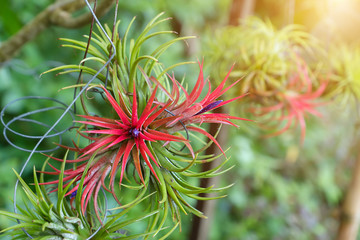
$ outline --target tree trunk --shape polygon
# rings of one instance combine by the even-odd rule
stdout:
[[[216,203],[216,200],[210,200],[206,201],[198,201],[196,207],[200,211],[204,213],[208,218],[206,219],[200,218],[194,215],[192,222],[192,227],[190,233],[189,240],[208,240],[208,236],[210,231]],[[217,140],[221,146],[225,146],[228,137],[228,126],[223,126],[217,137]],[[220,176],[213,178],[203,178],[200,182],[200,186],[204,188],[214,185],[218,185],[219,179]],[[222,157],[221,157],[211,162],[202,165],[202,171],[206,171],[212,169],[222,162]],[[205,151],[205,155],[212,154],[217,155],[222,154],[220,150],[214,143]],[[221,124],[210,124],[209,133],[214,136]],[[221,107],[213,111],[219,113],[223,113],[223,108]],[[207,196],[204,194],[200,194],[200,196]]]
[[[233,25],[235,26],[239,24],[239,20],[242,19],[243,19],[253,14],[256,2],[256,0],[232,0],[232,3],[230,8],[229,25]]]
[[[352,179],[346,195],[345,200],[343,204],[339,227],[337,236],[336,240],[356,240],[358,232],[360,221],[360,154],[359,152],[353,171]]]
[[[196,207],[200,211],[204,213],[204,215],[208,217],[208,219],[203,219],[196,216],[193,216],[192,226],[190,231],[189,240],[208,240],[208,236],[210,231],[216,202],[214,199],[210,201],[198,201]],[[232,4],[230,8],[229,25],[238,25],[241,18],[245,18],[253,14],[255,6],[256,0],[232,0]],[[228,127],[224,125],[218,136],[217,140],[221,146],[225,146],[227,141]],[[213,185],[217,185],[219,177],[207,179],[201,179],[200,186],[205,188]],[[213,143],[205,152],[206,155],[211,154],[217,155],[221,153],[217,146]],[[216,166],[220,162],[217,160],[203,165],[202,171],[206,171]],[[209,131],[210,134],[214,135],[220,126],[217,124],[211,124]],[[218,108],[213,112],[221,113],[223,112],[223,108]]]

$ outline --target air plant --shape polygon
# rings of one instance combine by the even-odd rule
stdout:
[[[259,117],[264,117],[267,119],[261,123],[262,125],[269,129],[276,129],[276,131],[267,135],[269,137],[279,135],[292,127],[294,128],[299,124],[301,131],[301,142],[305,140],[306,126],[305,117],[309,114],[319,117],[322,115],[314,108],[325,103],[318,100],[323,94],[327,84],[324,81],[315,91],[313,88],[313,82],[314,76],[310,74],[308,67],[305,62],[298,59],[298,67],[296,72],[290,74],[289,79],[285,86],[279,89],[277,93],[273,95],[273,97],[269,98],[260,105],[259,104],[251,108],[252,112]]]
[[[48,192],[42,184],[44,181],[44,177],[42,173],[39,180],[35,168],[33,172],[35,192],[29,187],[29,185],[15,172],[21,184],[25,194],[23,200],[24,207],[17,206],[19,213],[14,213],[0,210],[0,214],[18,221],[18,224],[2,230],[1,233],[12,236],[13,239],[52,239],[56,240],[67,239],[81,240],[79,239],[92,239],[96,240],[105,239],[132,239],[152,234],[150,232],[135,234],[131,235],[125,230],[127,226],[134,223],[140,219],[145,219],[150,217],[157,212],[147,213],[134,219],[124,219],[124,217],[135,205],[130,206],[128,209],[110,216],[104,215],[104,219],[108,218],[106,228],[95,221],[89,216],[79,214],[81,198],[78,196],[75,197],[75,207],[71,206],[64,197],[70,186],[63,188],[63,182],[65,162],[61,166],[61,172],[59,176],[57,196],[55,201],[48,196]],[[86,213],[91,215],[91,210]],[[143,199],[137,200],[142,201]]]
[[[324,50],[321,43],[304,30],[300,25],[290,25],[278,30],[268,21],[263,21],[254,17],[247,18],[238,26],[232,26],[219,30],[215,39],[209,41],[205,47],[205,55],[214,61],[209,65],[218,66],[223,69],[226,64],[230,64],[235,61],[234,68],[229,77],[230,81],[242,77],[243,79],[231,92],[233,98],[247,90],[250,96],[247,103],[242,105],[245,112],[252,112],[258,116],[257,121],[264,129],[270,130],[271,134],[265,134],[269,136],[278,135],[300,124],[301,132],[301,141],[304,141],[306,128],[305,117],[308,113],[317,116],[321,115],[315,109],[318,105],[327,85],[327,77],[322,71],[318,72],[321,62],[315,62],[313,58],[323,56]],[[219,70],[216,74],[220,75],[225,74],[225,70]]]
[[[328,85],[325,90],[325,94],[327,97],[334,98],[338,100],[343,104],[348,103],[354,100],[360,100],[360,71],[358,67],[360,63],[360,49],[356,47],[352,47],[343,45],[336,45],[329,50],[329,54],[326,59],[323,60],[326,67],[327,73],[323,73],[325,74],[328,80]]]
[[[219,98],[240,81],[236,81],[225,88],[230,72],[212,92],[210,81],[203,76],[203,63],[200,64],[200,73],[193,90],[189,93],[183,85],[167,72],[174,67],[188,62],[176,64],[165,69],[158,59],[172,43],[190,38],[188,37],[175,38],[161,45],[150,54],[143,54],[141,47],[148,39],[165,34],[173,34],[172,30],[148,33],[155,27],[168,19],[158,20],[161,14],[151,21],[137,39],[128,42],[127,37],[130,30],[131,22],[122,39],[118,35],[117,24],[113,33],[107,26],[107,34],[112,37],[117,57],[109,64],[107,71],[97,75],[97,70],[81,65],[69,65],[58,67],[47,72],[63,70],[60,74],[80,71],[97,77],[102,84],[92,83],[86,91],[95,90],[103,97],[88,100],[104,107],[95,114],[90,114],[83,97],[82,102],[84,114],[80,115],[78,137],[80,142],[90,141],[85,147],[74,143],[74,147],[62,146],[75,154],[73,159],[49,157],[72,167],[62,171],[49,163],[53,171],[41,171],[50,175],[63,176],[63,178],[41,183],[41,185],[59,184],[63,180],[62,190],[56,187],[52,192],[67,190],[65,195],[72,199],[76,196],[80,203],[79,212],[84,215],[92,211],[100,223],[107,227],[114,229],[102,220],[98,197],[101,188],[110,193],[119,205],[118,210],[124,210],[148,196],[150,200],[149,214],[155,213],[149,220],[147,232],[156,234],[163,229],[170,208],[175,225],[166,235],[170,234],[177,226],[181,226],[181,212],[186,214],[189,212],[201,217],[206,217],[190,204],[187,199],[206,200],[215,199],[224,196],[201,197],[199,193],[217,193],[227,188],[199,187],[188,182],[189,178],[197,179],[214,177],[230,169],[219,170],[229,160],[227,159],[214,168],[204,172],[199,171],[195,165],[212,161],[220,156],[203,156],[202,152],[213,142],[218,146],[225,157],[225,152],[213,136],[200,126],[205,123],[218,123],[236,126],[231,120],[247,120],[225,114],[210,113],[210,111],[243,97],[243,95],[225,101]],[[109,49],[110,43],[106,36],[100,30],[100,34],[93,33],[94,38],[88,47],[86,42],[67,39],[61,39],[72,44],[65,46],[87,51],[91,56],[81,62],[93,61],[104,64],[111,53]],[[128,203],[124,202],[123,194],[128,189],[138,189],[139,193],[136,198]],[[206,143],[202,140],[203,146],[194,150],[193,139],[199,140],[199,134],[209,138],[210,142]],[[200,97],[207,82],[208,84],[206,95],[200,100]],[[69,87],[81,88],[87,85],[81,82]],[[118,187],[115,187],[115,178],[118,178]],[[89,208],[91,200],[94,204]]]
[[[215,176],[214,172],[220,168],[223,164],[212,170],[202,173],[188,171],[193,164],[207,162],[214,160],[213,156],[202,157],[198,156],[207,146],[194,152],[189,136],[192,131],[203,134],[216,144],[225,156],[225,153],[215,138],[203,129],[192,125],[206,123],[220,123],[237,126],[229,120],[237,119],[241,121],[245,119],[223,114],[207,113],[211,110],[243,97],[242,96],[226,101],[216,100],[237,82],[225,88],[227,76],[223,81],[214,91],[210,91],[211,87],[209,80],[209,91],[202,100],[198,101],[206,81],[203,76],[202,65],[200,63],[200,74],[193,90],[189,94],[183,86],[172,77],[173,87],[171,93],[166,94],[170,98],[165,102],[155,101],[158,88],[165,89],[157,80],[153,78],[155,87],[144,108],[140,114],[136,88],[134,84],[132,107],[127,107],[121,93],[118,92],[120,101],[116,103],[115,99],[105,87],[101,87],[105,94],[105,98],[112,112],[116,112],[116,118],[107,118],[95,116],[80,116],[88,121],[78,121],[86,129],[96,128],[97,129],[79,132],[80,136],[92,142],[82,149],[78,146],[66,148],[77,153],[78,158],[66,161],[70,163],[85,162],[80,165],[64,171],[66,187],[75,179],[76,185],[67,192],[66,196],[70,196],[74,193],[81,194],[82,198],[81,211],[85,213],[91,197],[93,197],[95,212],[100,222],[97,199],[101,187],[110,192],[118,203],[122,205],[115,191],[114,182],[116,172],[120,171],[119,182],[120,192],[123,178],[134,178],[135,176],[125,176],[129,159],[136,170],[137,176],[146,189],[143,172],[150,169],[153,180],[151,184],[161,198],[155,201],[162,203],[171,200],[167,205],[175,205],[184,212],[188,210],[199,216],[204,216],[185,201],[181,194],[197,199],[208,199],[203,197],[196,197],[200,193],[220,192],[221,189],[201,188],[187,183],[182,177],[208,177]],[[183,143],[189,149],[187,154],[175,149],[172,143]],[[58,175],[62,172],[49,164],[56,172],[45,172],[46,174]],[[179,211],[174,211],[175,220],[179,222],[180,216]],[[58,179],[43,184],[53,184],[58,183]],[[180,162],[189,162],[188,166],[182,167]],[[107,187],[105,182],[109,175],[109,186]],[[64,161],[60,158],[50,157],[55,160]],[[80,187],[84,187],[83,191],[78,192]],[[186,138],[182,135],[181,131],[186,133]]]
[[[226,66],[235,62],[235,65],[230,77],[234,79],[243,78],[236,91],[232,92],[238,95],[244,92],[262,96],[267,96],[275,93],[287,80],[285,76],[296,68],[297,57],[303,55],[312,56],[322,51],[318,42],[299,25],[288,25],[278,31],[270,21],[263,21],[254,17],[250,17],[241,22],[240,26],[230,26],[219,30],[214,39],[208,41],[204,48],[205,56],[211,60],[210,65],[219,67],[220,71],[216,70],[212,75],[216,77],[226,74]]]

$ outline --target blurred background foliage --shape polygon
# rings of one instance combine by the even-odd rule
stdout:
[[[360,18],[356,13],[360,10],[360,1],[312,0],[257,0],[247,15],[253,15],[268,22],[275,29],[281,29],[288,24],[297,23],[311,38],[316,37],[321,43],[321,47],[311,44],[312,54],[321,48],[325,51],[311,58],[311,69],[320,74],[327,83],[327,104],[318,108],[323,116],[319,118],[312,117],[306,118],[307,131],[304,143],[299,142],[300,129],[295,129],[273,138],[264,138],[264,132],[254,123],[241,123],[240,129],[229,132],[226,145],[231,147],[231,163],[237,167],[221,178],[222,185],[236,182],[228,192],[228,197],[217,201],[216,213],[213,217],[209,239],[244,240],[267,239],[305,239],[333,239],[336,234],[340,218],[340,209],[350,182],[359,142],[357,104],[359,97],[359,58],[358,42],[360,32],[354,30],[359,26]],[[207,74],[216,82],[220,81],[235,62],[234,77],[241,77],[236,66],[240,64],[242,55],[240,48],[251,50],[251,43],[248,48],[242,38],[252,37],[244,32],[239,32],[240,38],[231,33],[223,33],[230,21],[233,0],[172,0],[135,0],[119,2],[119,17],[125,26],[137,15],[134,28],[142,29],[151,18],[163,11],[172,19],[169,27],[181,35],[197,35],[197,39],[173,46],[161,60],[169,65],[182,61],[204,59]],[[52,97],[69,104],[73,91],[57,91],[76,82],[77,75],[56,76],[51,73],[40,77],[41,73],[55,66],[78,63],[83,56],[76,50],[60,48],[60,37],[80,39],[89,32],[89,27],[78,29],[67,29],[50,27],[21,49],[16,57],[0,66],[0,104],[1,108],[14,99],[29,95]],[[50,0],[24,1],[2,0],[0,11],[0,44],[14,34],[41,11],[54,2]],[[12,210],[12,198],[15,176],[10,169],[20,169],[28,154],[13,148],[0,136],[0,208]],[[12,106],[6,113],[6,121],[27,111],[42,107],[38,102],[22,101]],[[186,74],[186,80],[197,79],[197,65],[178,67],[175,71],[179,80]],[[250,100],[236,103],[227,111],[258,120],[246,111]],[[170,239],[183,239],[189,232],[191,221],[185,217],[182,233],[175,232]],[[15,128],[40,134],[44,130],[18,124]],[[45,158],[37,154],[30,164],[40,168]],[[101,19],[103,23],[112,24],[113,10]],[[342,89],[332,87],[334,82],[351,82]],[[32,169],[29,165],[24,174],[24,178],[30,181]],[[8,221],[0,216],[0,228],[10,225]],[[58,116],[54,114],[46,117],[48,123],[54,122]],[[250,60],[244,72],[253,65]],[[280,70],[286,70],[286,66],[280,66]],[[22,140],[10,135],[10,139]],[[65,136],[64,143],[71,141]],[[27,148],[34,146],[29,143]]]

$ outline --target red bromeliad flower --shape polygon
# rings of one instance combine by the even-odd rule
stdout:
[[[165,124],[169,120],[157,119],[165,110],[168,104],[159,109],[158,105],[153,106],[155,96],[157,88],[154,90],[140,117],[138,117],[138,110],[136,90],[134,85],[132,113],[129,117],[122,108],[105,88],[103,88],[107,98],[120,119],[119,120],[90,116],[80,116],[90,121],[77,121],[88,126],[93,126],[102,128],[103,129],[85,131],[85,133],[101,135],[97,138],[83,136],[94,141],[94,142],[81,150],[83,156],[88,158],[94,154],[100,149],[102,152],[113,147],[117,148],[117,153],[113,165],[118,166],[121,159],[123,160],[121,164],[121,170],[120,183],[121,183],[128,159],[131,153],[137,172],[141,180],[143,181],[139,155],[141,155],[144,160],[155,176],[156,175],[149,160],[149,157],[158,166],[156,159],[146,145],[146,141],[150,142],[165,141],[170,142],[172,141],[185,143],[191,152],[193,152],[190,144],[185,138],[172,135],[164,131],[158,131],[153,125],[158,127]],[[113,181],[116,170],[115,166],[111,172],[111,182]],[[121,93],[119,91],[119,98],[122,99]]]
[[[208,79],[204,80],[203,71],[203,64],[199,64],[200,71],[197,81],[190,95],[186,90],[174,77],[170,77],[173,83],[172,93],[167,95],[170,95],[170,100],[166,103],[158,103],[163,106],[170,104],[167,108],[169,110],[164,114],[169,114],[172,116],[179,116],[175,120],[170,121],[166,124],[166,128],[173,132],[176,131],[181,130],[185,124],[187,130],[198,132],[206,136],[214,142],[219,148],[225,154],[220,145],[213,136],[204,130],[198,127],[187,125],[196,123],[200,124],[205,123],[218,123],[231,125],[237,127],[239,127],[229,120],[243,120],[250,121],[247,119],[241,118],[222,113],[206,113],[241,98],[247,94],[242,95],[226,101],[220,100],[218,99],[226,92],[241,80],[241,78],[226,88],[224,87],[232,69],[232,67],[224,79],[216,89],[211,92],[211,85]],[[208,91],[205,97],[201,101],[197,102],[202,92],[206,81],[208,84]],[[180,102],[180,88],[185,96],[184,101]]]
[[[85,162],[74,169],[64,170],[64,181],[69,181],[76,179],[75,182],[79,182],[85,172],[82,195],[82,211],[84,212],[91,197],[94,198],[95,212],[100,220],[97,208],[97,197],[101,187],[113,194],[116,201],[121,204],[114,191],[114,181],[116,173],[120,169],[120,179],[119,184],[121,184],[129,158],[132,157],[133,163],[140,179],[144,183],[142,158],[150,169],[154,176],[158,178],[149,159],[158,167],[157,153],[150,150],[151,142],[164,141],[165,145],[171,142],[181,142],[185,144],[194,159],[194,152],[187,138],[171,135],[181,130],[188,130],[198,132],[208,137],[223,151],[220,145],[214,137],[201,128],[188,125],[199,123],[222,123],[237,126],[229,120],[235,119],[248,120],[224,114],[206,113],[209,111],[241,98],[243,95],[227,101],[217,99],[222,95],[238,81],[225,88],[224,87],[229,74],[212,93],[209,81],[209,91],[201,101],[197,102],[204,87],[205,83],[202,70],[202,64],[200,64],[200,73],[196,85],[190,94],[172,77],[173,87],[171,95],[155,80],[157,84],[141,114],[139,113],[136,89],[134,84],[133,95],[133,100],[131,112],[126,106],[122,94],[118,92],[119,102],[102,86],[107,99],[117,115],[116,119],[91,116],[81,116],[86,121],[77,121],[88,127],[92,127],[97,129],[84,131],[81,136],[92,141],[87,147],[79,148],[75,144],[75,148],[64,147],[80,154],[79,158],[65,162]],[[171,98],[165,104],[155,100],[155,96],[159,86]],[[66,196],[76,194],[80,186],[79,183],[68,192]],[[45,172],[57,176],[61,171],[50,165],[56,172]],[[180,88],[185,96],[185,100],[180,103]],[[107,176],[110,176],[109,187],[106,187],[105,181]],[[56,184],[59,180],[45,183],[46,184]],[[62,159],[51,157],[56,160],[63,161]]]
[[[321,84],[316,91],[313,91],[312,83],[307,67],[303,64],[298,63],[298,72],[290,80],[285,90],[277,93],[276,98],[277,103],[272,106],[268,106],[252,109],[253,112],[259,116],[263,116],[267,115],[274,116],[269,118],[269,122],[277,121],[277,126],[285,122],[285,126],[272,134],[266,135],[269,137],[279,135],[288,130],[292,126],[296,127],[299,123],[301,130],[301,142],[303,142],[305,138],[306,126],[305,117],[308,113],[317,116],[321,116],[321,114],[314,108],[324,103],[315,102],[324,92],[326,86],[325,82]]]
[[[158,166],[158,162],[147,146],[147,142],[153,142],[164,141],[169,142],[173,141],[178,142],[183,142],[189,149],[193,156],[193,151],[187,139],[169,134],[165,131],[158,131],[152,125],[159,127],[167,123],[168,119],[157,119],[170,104],[165,105],[164,107],[154,106],[154,100],[157,88],[154,90],[141,115],[138,117],[138,112],[136,91],[134,86],[132,113],[130,117],[122,107],[124,102],[120,93],[119,94],[121,104],[118,104],[108,91],[103,87],[106,97],[117,114],[120,119],[113,119],[91,116],[81,116],[89,121],[77,121],[80,123],[90,126],[96,127],[100,129],[84,131],[85,133],[98,135],[98,137],[87,136],[81,133],[80,135],[94,142],[81,149],[76,146],[75,148],[65,147],[70,150],[77,152],[81,154],[76,160],[68,160],[65,162],[78,162],[87,161],[96,155],[97,158],[88,166],[88,162],[82,164],[74,169],[64,171],[64,181],[69,181],[76,179],[75,181],[79,181],[86,170],[89,167],[83,184],[84,188],[82,195],[82,209],[84,213],[91,196],[96,199],[101,186],[108,191],[113,194],[114,198],[120,203],[114,191],[114,178],[119,166],[121,166],[120,185],[122,181],[128,160],[131,154],[135,168],[142,182],[144,182],[141,166],[140,155],[154,175],[157,177],[149,158]],[[79,187],[79,183],[67,193],[66,196],[76,193]],[[45,172],[48,174],[56,175],[60,174],[60,170],[49,164],[56,172]],[[110,186],[108,189],[104,183],[106,178],[110,174]],[[46,184],[56,184],[59,180],[45,183]],[[97,202],[95,199],[95,209],[97,216]],[[50,158],[60,161],[64,160],[52,157]],[[65,188],[69,183],[64,185]]]

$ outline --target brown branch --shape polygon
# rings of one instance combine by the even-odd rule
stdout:
[[[239,20],[242,19],[243,19],[253,14],[256,3],[256,0],[232,0],[232,3],[230,8],[229,21],[229,25],[233,25],[235,26],[239,25]]]
[[[360,153],[359,153],[353,170],[351,183],[347,191],[346,197],[342,207],[342,211],[341,215],[340,222],[337,234],[337,240],[356,240],[358,233],[360,221]]]
[[[58,26],[66,28],[79,28],[91,22],[92,14],[88,13],[75,17],[72,16],[72,13],[81,9],[84,8],[85,4],[84,0],[70,0],[66,1],[58,1],[48,7],[40,13],[30,22],[24,26],[21,30],[0,45],[0,63],[10,60],[23,45],[32,40],[45,29],[51,26]],[[99,17],[103,16],[112,6],[115,0],[102,0],[95,13]]]
[[[215,208],[215,200],[211,201],[197,201],[196,209],[204,213],[205,216],[208,216],[208,219],[203,219],[193,215],[192,225],[189,235],[189,240],[207,240],[211,227],[212,222],[211,221],[214,214]],[[230,8],[228,24],[237,26],[240,18],[244,18],[252,14],[254,11],[256,0],[233,0]],[[220,145],[224,145],[227,141],[228,130],[227,127],[229,126],[223,126],[223,128],[218,135],[217,140]],[[210,179],[209,178],[201,179],[200,186],[205,188],[216,184],[219,178],[218,177]],[[218,148],[215,144],[213,144],[206,150],[205,155],[209,155],[211,154],[218,155],[220,152]],[[202,165],[202,171],[206,171],[214,167],[219,161],[215,161]],[[219,127],[219,124],[210,124],[209,134],[214,135]],[[219,108],[214,112],[218,113],[222,113],[223,109]],[[205,195],[200,194],[201,197]]]
[[[207,219],[200,218],[193,214],[192,224],[188,240],[207,240],[210,232],[212,221],[214,216],[216,200],[198,201],[195,208],[204,213],[204,215],[208,217]],[[216,139],[220,145],[224,146],[226,144],[228,136],[228,126],[223,125],[221,130],[218,135]],[[200,187],[206,188],[215,185],[219,182],[219,176],[211,178],[202,178],[200,182]],[[213,168],[222,162],[220,158],[210,162],[202,164],[202,172],[207,171]],[[216,156],[222,153],[220,150],[214,143],[205,150],[205,155],[214,155]],[[210,124],[209,133],[214,136],[218,130],[220,124],[212,123],[214,124]],[[224,113],[223,107],[221,107],[214,110],[214,113]],[[199,194],[199,196],[205,197],[205,196],[209,197],[211,195],[203,194]]]

